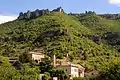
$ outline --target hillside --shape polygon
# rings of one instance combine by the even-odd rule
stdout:
[[[93,30],[95,34],[96,33],[100,33],[113,32],[120,32],[120,30],[119,26],[120,22],[119,23],[120,18],[116,18],[117,13],[116,15],[112,14],[114,15],[110,14],[107,14],[99,15],[94,12],[88,11],[89,12],[78,14],[70,14],[72,15],[78,18],[78,19],[84,26]],[[106,18],[106,16],[112,16],[110,18]],[[111,19],[111,18],[115,18],[116,19]]]
[[[106,67],[104,65],[110,62],[114,59],[114,60],[119,58],[119,52],[114,48],[107,44],[105,39],[104,39],[101,39],[106,43],[102,42],[99,43],[99,37],[97,38],[98,40],[92,38],[91,36],[97,35],[101,37],[104,33],[111,32],[120,31],[119,26],[119,21],[112,20],[108,20],[96,15],[88,16],[90,15],[83,16],[78,18],[71,15],[67,15],[66,13],[56,12],[51,12],[53,13],[45,14],[36,18],[30,19],[18,19],[14,21],[3,24],[0,25],[0,55],[5,56],[19,56],[23,53],[26,53],[36,48],[41,48],[41,46],[44,50],[44,54],[48,54],[46,55],[51,56],[55,53],[58,58],[63,58],[68,52],[70,60],[74,62],[75,63],[79,63],[85,67],[86,67],[86,70],[99,70],[103,68],[101,67]]]
[[[105,18],[103,18],[102,19],[101,15],[93,14],[93,13],[91,14],[84,14],[84,16],[82,16],[79,14],[74,14],[74,16],[76,16],[80,22],[81,24],[90,29],[98,36],[96,37],[97,36],[92,36],[92,37],[101,39],[101,42],[108,45],[113,47],[114,48],[119,52],[120,48],[120,42],[119,44],[120,40],[120,32],[119,34],[120,30],[120,21],[119,23],[120,19],[115,15],[120,15],[118,14],[113,15],[115,14],[110,14],[106,15],[108,14],[103,14],[103,15]],[[111,16],[110,18],[106,18],[107,17],[107,16]]]

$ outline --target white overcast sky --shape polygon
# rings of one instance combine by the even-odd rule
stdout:
[[[10,21],[12,21],[18,18],[16,17],[18,16],[8,16],[0,15],[0,24],[3,23]]]
[[[109,0],[107,1],[111,4],[114,4],[120,6],[120,0]]]

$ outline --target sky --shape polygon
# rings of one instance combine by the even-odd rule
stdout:
[[[53,9],[61,6],[65,11],[66,12],[70,13],[69,12],[79,13],[87,11],[94,11],[99,14],[104,13],[120,13],[120,0],[0,0],[0,23],[2,23],[14,20],[15,19],[16,19],[20,11],[21,12],[27,12],[25,11],[30,10],[32,11],[36,9],[45,9],[47,8],[51,10]]]

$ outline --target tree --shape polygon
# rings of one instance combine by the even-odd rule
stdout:
[[[110,63],[109,63],[107,67],[101,72],[99,77],[100,79],[109,80],[120,80],[120,63],[119,65],[120,61],[118,60],[114,60]]]
[[[42,76],[42,80],[49,80],[50,78],[50,74],[47,72],[45,72],[43,78]]]
[[[23,63],[27,63],[32,61],[30,56],[28,54],[24,53],[20,55],[19,58],[20,62]]]
[[[30,64],[23,64],[22,67],[23,68],[19,71],[20,75],[20,80],[39,80],[39,68],[35,67],[33,68],[28,65]]]
[[[49,72],[52,78],[53,77],[58,77],[60,79],[58,80],[63,80],[68,78],[68,76],[65,70],[60,68],[55,69],[50,70],[50,72]]]
[[[7,58],[0,56],[0,80],[20,80],[19,72],[16,70],[15,69],[10,63],[9,64],[8,58]]]
[[[40,67],[41,73],[48,72],[52,69],[51,61],[52,60],[48,57],[47,56],[43,62],[40,62]]]

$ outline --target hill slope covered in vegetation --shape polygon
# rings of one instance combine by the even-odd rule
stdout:
[[[120,38],[112,36],[113,35],[115,35],[120,36],[115,32],[120,32],[119,25],[120,24],[119,20],[111,20],[105,19],[97,15],[92,14],[88,14],[83,16],[75,16],[60,12],[51,12],[53,13],[46,14],[33,19],[18,19],[14,21],[3,24],[0,25],[0,55],[8,57],[15,56],[19,56],[24,53],[28,53],[28,52],[33,50],[36,48],[41,48],[41,46],[44,50],[44,54],[51,56],[56,53],[57,58],[62,58],[68,54],[70,59],[73,63],[79,63],[85,67],[87,72],[88,71],[95,70],[99,71],[113,60],[118,60],[120,56],[118,47],[119,45]],[[112,40],[114,44],[114,47],[113,45],[110,40]],[[116,40],[116,41],[113,40],[117,39]]]

